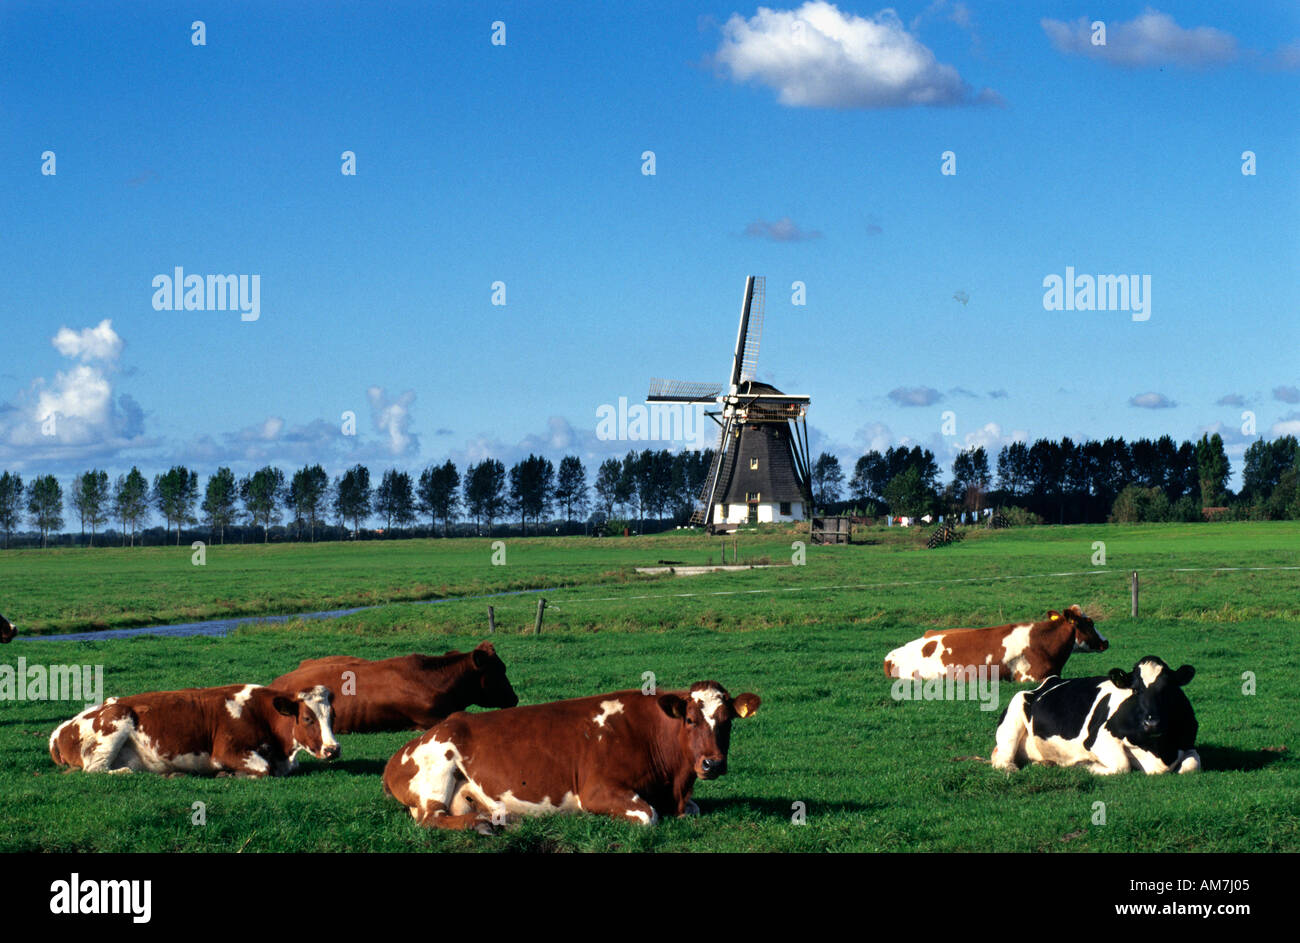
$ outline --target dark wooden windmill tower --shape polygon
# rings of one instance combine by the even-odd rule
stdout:
[[[707,527],[709,531],[732,529],[739,524],[801,520],[811,514],[806,416],[809,396],[787,394],[754,379],[762,325],[765,289],[763,277],[749,276],[746,284],[731,372],[727,385],[652,379],[647,402],[714,406],[715,410],[705,412],[721,426],[719,443],[690,523]]]

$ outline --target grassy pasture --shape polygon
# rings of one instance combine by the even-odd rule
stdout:
[[[1300,565],[1300,525],[1281,523],[1046,528],[976,534],[954,547],[928,552],[907,531],[870,531],[864,545],[808,549],[806,566],[685,578],[636,578],[630,566],[668,559],[691,563],[718,556],[721,542],[671,535],[631,540],[507,540],[507,564],[493,567],[489,541],[397,541],[385,544],[209,548],[207,566],[192,567],[189,548],[0,554],[0,609],[21,626],[60,630],[244,613],[294,612],[369,602],[388,604],[344,619],[249,626],[230,637],[62,643],[27,639],[0,650],[0,662],[104,664],[106,695],[240,681],[265,682],[307,657],[340,652],[375,657],[469,647],[484,637],[486,599],[419,605],[414,599],[549,586],[545,631],[532,637],[533,596],[499,597],[496,642],[523,703],[639,686],[646,670],[666,689],[709,677],[764,698],[759,713],[735,724],[729,774],[695,790],[704,815],[648,829],[591,816],[531,819],[494,837],[424,831],[381,792],[382,765],[413,733],[346,736],[342,761],[329,765],[307,760],[297,777],[267,781],[60,774],[45,752],[50,729],[78,709],[67,702],[0,702],[0,851],[329,851],[500,850],[849,851],[1300,851],[1300,741],[1295,707],[1299,675],[1300,571],[1169,572],[1177,568]],[[1198,714],[1204,775],[1101,778],[1079,770],[1032,768],[1008,777],[967,756],[989,756],[998,715],[972,702],[894,701],[880,667],[885,652],[930,627],[991,624],[1043,614],[1076,602],[1098,616],[1111,651],[1072,658],[1066,676],[1098,674],[1150,654],[1198,668],[1188,693]],[[793,534],[742,537],[742,555],[788,561]],[[1142,616],[1130,620],[1127,572],[1142,571]],[[1090,565],[1098,539],[1106,544],[1106,568]],[[191,825],[194,802],[206,803],[206,825]],[[1256,674],[1256,694],[1241,693],[1246,671]],[[806,806],[806,825],[790,821],[796,801]],[[1105,803],[1106,824],[1094,824],[1099,802]],[[1002,685],[1001,704],[1019,688]]]

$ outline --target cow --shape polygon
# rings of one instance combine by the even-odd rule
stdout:
[[[16,635],[16,627],[6,618],[0,614],[0,643],[10,643]]]
[[[375,661],[349,656],[334,656],[301,662],[299,668],[274,680],[271,686],[290,691],[324,684],[336,693],[334,731],[340,734],[429,728],[451,714],[473,705],[504,709],[518,704],[518,698],[507,677],[505,666],[490,642],[484,642],[468,653],[453,651],[434,657],[417,654]]]
[[[1146,656],[1129,672],[1116,668],[1106,676],[1065,680],[1051,676],[1035,690],[1016,693],[999,723],[991,763],[997,768],[1012,771],[1030,762],[1064,766],[1081,765],[1098,774],[1109,775],[1138,769],[1148,774],[1171,772],[1188,773],[1201,770],[1201,760],[1194,747],[1198,726],[1190,703],[1182,688],[1194,678],[1194,668],[1188,664],[1175,671],[1156,656]]]
[[[884,660],[885,677],[927,680],[946,677],[950,670],[986,665],[998,667],[998,677],[1016,682],[1038,682],[1060,673],[1071,652],[1105,652],[1110,643],[1096,631],[1094,622],[1075,604],[1062,613],[1051,610],[1044,621],[975,629],[932,630],[889,653]]]
[[[251,684],[199,688],[116,697],[89,708],[56,728],[48,741],[53,763],[90,772],[133,772],[214,774],[258,778],[268,775],[286,775],[296,769],[298,752],[305,751],[327,761],[337,758],[341,750],[332,730],[331,692],[322,685],[295,693]]]
[[[490,830],[489,824],[504,824],[510,816],[582,811],[649,825],[663,818],[699,814],[691,793],[696,779],[713,780],[726,772],[732,720],[753,716],[761,699],[749,692],[733,699],[717,681],[700,681],[684,691],[648,695],[637,689],[489,712],[454,714],[405,746],[391,758],[384,772],[384,791],[406,806],[417,823],[437,828]]]

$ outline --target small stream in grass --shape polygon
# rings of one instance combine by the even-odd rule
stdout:
[[[296,619],[334,619],[377,608],[387,604],[378,604],[369,606],[285,615],[251,616],[166,625],[102,630],[90,632],[31,636],[25,636],[20,632],[13,642],[30,641],[92,641],[129,638],[140,636],[179,637],[207,636],[223,637],[239,626],[258,623],[281,623]],[[556,591],[552,589],[528,589],[469,596],[452,597],[428,600],[408,601],[414,605],[430,605],[532,594]]]

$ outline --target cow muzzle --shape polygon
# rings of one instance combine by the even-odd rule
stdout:
[[[321,758],[328,760],[336,760],[341,754],[341,747],[336,743],[329,745],[323,746],[321,752]]]
[[[700,760],[698,772],[699,778],[704,779],[711,779],[716,778],[722,775],[726,772],[726,758],[705,758]]]

